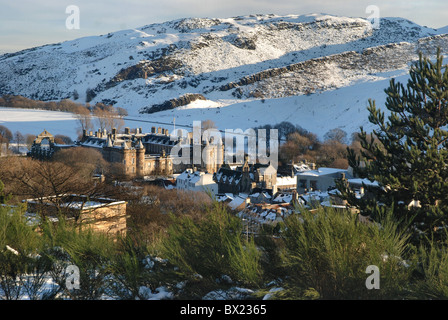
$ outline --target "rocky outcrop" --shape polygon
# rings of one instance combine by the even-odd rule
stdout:
[[[251,50],[255,50],[256,48],[256,43],[257,37],[254,35],[249,36],[237,34],[233,34],[222,38],[224,39],[223,40],[228,42],[241,49]]]
[[[274,68],[263,71],[252,75],[246,76],[242,78],[235,82],[231,82],[220,87],[220,91],[225,91],[242,86],[244,86],[258,82],[262,80],[279,76],[286,73],[293,72],[305,72],[314,68],[319,64],[333,60],[338,58],[349,59],[355,56],[357,52],[352,51],[348,52],[345,52],[341,54],[314,59],[312,59],[283,67],[279,68]]]
[[[326,70],[330,65],[334,68],[341,70],[341,72],[352,71],[359,75],[366,75],[370,73],[383,72],[402,69],[408,67],[409,63],[418,59],[418,52],[428,55],[435,55],[437,48],[441,48],[443,52],[448,51],[448,34],[444,34],[423,38],[411,43],[407,42],[393,43],[383,45],[364,49],[360,52],[354,51],[349,51],[341,53],[304,61],[278,68],[267,69],[257,73],[243,77],[234,82],[230,82],[219,87],[219,91],[227,91],[237,88],[239,97],[244,96],[244,91],[241,87],[250,87],[245,90],[248,97],[267,97],[272,97],[273,93],[268,91],[280,90],[280,86],[288,89],[286,95],[303,94],[312,93],[320,90],[329,89],[325,87],[325,81],[313,81],[313,79],[321,79]],[[269,80],[269,86],[264,84]]]
[[[160,104],[157,104],[150,107],[146,107],[140,110],[139,113],[144,114],[148,114],[166,110],[174,109],[178,107],[186,105],[194,101],[199,100],[206,100],[206,99],[203,95],[199,94],[188,93],[178,98],[172,99],[164,102]]]
[[[254,15],[220,19],[192,18],[148,25],[141,28],[118,31],[101,36],[77,39],[56,44],[33,48],[0,56],[0,94],[20,95],[32,99],[47,101],[73,99],[80,103],[110,102],[124,107],[132,114],[144,108],[147,112],[151,107],[147,101],[167,101],[189,92],[201,93],[208,98],[217,97],[224,100],[234,97],[261,98],[280,97],[310,93],[351,85],[357,81],[365,81],[389,75],[375,75],[375,73],[399,68],[416,58],[419,49],[425,54],[442,45],[444,54],[448,51],[448,37],[435,36],[439,31],[418,25],[400,18],[381,18],[381,28],[371,29],[366,19],[311,14],[307,15]],[[161,108],[172,108],[167,104]]]
[[[181,61],[177,60],[170,56],[166,56],[152,61],[142,61],[137,64],[127,68],[122,69],[114,78],[110,80],[106,87],[111,87],[115,85],[120,82],[127,80],[131,80],[140,78],[144,79],[148,77],[166,72],[175,72],[175,70],[181,68],[183,65]]]

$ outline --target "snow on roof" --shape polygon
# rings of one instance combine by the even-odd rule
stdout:
[[[233,198],[232,201],[227,204],[233,209],[235,209],[237,208],[246,201],[246,200],[248,196],[245,194],[240,194]]]
[[[300,172],[307,171],[311,170],[311,167],[305,164],[299,164],[301,165],[294,164],[293,166],[296,171]]]
[[[276,220],[277,216],[275,212],[270,212],[266,217],[267,220],[272,220],[272,221]]]
[[[101,139],[96,139],[90,138],[85,141],[81,143],[81,146],[94,147],[99,148],[103,148],[104,144],[105,141]]]
[[[357,178],[352,178],[354,179],[349,179],[347,180],[349,183],[362,185],[363,184],[370,186],[379,186],[378,182],[377,181],[373,181],[373,182],[368,179],[364,178],[365,179]]]
[[[320,203],[322,204],[321,205],[325,207],[329,207],[338,208],[344,209],[348,207],[344,205],[339,205],[333,204],[329,201],[324,201]]]
[[[312,191],[314,192],[310,192],[301,196],[304,200],[308,202],[313,201],[318,201],[320,202],[325,200],[328,199],[329,195],[329,193],[327,192],[322,192]]]
[[[102,206],[108,205],[108,203],[106,203],[95,201],[89,201],[85,202],[79,201],[75,201],[77,202],[69,202],[63,205],[63,206],[74,209],[82,209],[80,208],[87,209],[94,208]]]
[[[303,176],[321,176],[334,174],[340,172],[347,172],[347,169],[331,168],[322,167],[315,170],[304,171],[299,173],[298,174],[298,175]]]
[[[261,194],[257,192],[252,194],[251,193],[250,197],[257,197]]]
[[[290,193],[278,193],[273,200],[273,201],[278,202],[283,202],[287,203],[291,202],[292,198],[292,194]]]
[[[276,181],[276,185],[278,186],[287,185],[292,185],[297,183],[297,181],[296,177],[284,176],[280,177],[277,177]]]
[[[225,194],[219,194],[215,195],[215,197],[216,201],[220,202],[229,200],[233,200],[233,195]]]

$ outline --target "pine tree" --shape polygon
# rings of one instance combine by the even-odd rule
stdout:
[[[0,206],[1,204],[5,204],[11,199],[11,195],[4,192],[4,185],[0,179]]]
[[[343,180],[338,183],[344,197],[350,204],[358,207],[362,213],[367,215],[379,209],[378,203],[394,208],[395,213],[400,217],[408,219],[414,218],[415,225],[423,231],[433,231],[446,224],[448,216],[448,134],[446,128],[448,121],[448,68],[443,63],[443,56],[438,48],[435,62],[420,53],[419,60],[412,65],[409,72],[410,77],[406,86],[391,79],[389,88],[385,89],[387,96],[385,106],[391,112],[388,117],[376,107],[375,101],[369,99],[369,121],[378,128],[368,135],[362,128],[359,136],[362,148],[361,155],[356,155],[354,150],[348,149],[349,163],[358,177],[378,182],[380,188],[374,190],[373,197],[357,200],[349,189],[344,187]]]

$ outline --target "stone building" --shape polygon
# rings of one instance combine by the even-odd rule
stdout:
[[[132,134],[129,128],[126,128],[124,133],[118,133],[115,128],[109,133],[106,131],[89,132],[85,131],[79,145],[85,147],[96,148],[101,151],[104,159],[110,163],[117,164],[116,169],[126,176],[132,178],[139,178],[152,175],[171,175],[173,172],[173,160],[169,153],[174,144],[165,133],[155,134],[143,134],[140,128],[136,129]]]
[[[132,177],[140,177],[159,174],[172,175],[170,174],[183,172],[188,168],[195,167],[200,170],[210,173],[216,172],[222,163],[223,155],[223,145],[215,145],[207,141],[193,142],[191,132],[183,143],[179,139],[172,137],[167,129],[152,127],[150,133],[143,133],[141,128],[137,128],[133,133],[129,128],[125,128],[124,133],[118,133],[115,128],[109,133],[106,131],[89,132],[85,131],[79,145],[86,147],[91,147],[100,148],[106,161],[123,165],[123,170],[126,175]],[[200,151],[200,163],[195,164],[193,156],[196,149]],[[183,155],[186,159],[182,159]]]
[[[306,193],[310,191],[326,191],[336,186],[336,180],[345,177],[350,178],[346,169],[330,168],[321,167],[316,169],[308,170],[303,171],[296,174],[297,182],[297,191],[300,193]]]
[[[218,192],[218,187],[217,183],[213,179],[213,173],[207,173],[198,171],[194,171],[191,169],[187,169],[181,174],[176,178],[176,187],[178,190],[191,191],[199,191],[209,193],[209,191],[212,195],[216,195]]]
[[[272,165],[258,164],[249,164],[249,159],[246,155],[245,160],[243,165],[232,168],[228,165],[223,165],[215,175],[215,180],[218,185],[218,193],[231,193],[235,194],[242,193],[250,194],[253,189],[257,188],[265,190],[272,190],[275,194],[276,190],[277,178],[277,170]]]
[[[194,141],[191,131],[186,137],[179,138],[171,136],[168,129],[152,127],[150,133],[143,133],[141,128],[134,129],[126,128],[121,133],[114,129],[109,132],[105,130],[90,131],[84,130],[81,140],[74,145],[60,145],[56,144],[53,136],[46,130],[37,136],[27,156],[42,160],[49,159],[60,149],[80,146],[90,148],[95,148],[100,151],[106,161],[114,165],[116,172],[130,178],[139,178],[156,175],[170,175],[183,172],[187,169],[194,167],[199,170],[209,173],[216,173],[224,161],[224,147],[222,143],[213,144],[213,139],[202,141]],[[195,157],[195,153],[199,153],[199,157]]]
[[[27,216],[31,222],[38,222],[41,216],[45,216],[55,223],[63,216],[68,222],[72,221],[79,225],[88,226],[94,231],[102,232],[111,236],[124,235],[127,233],[127,202],[106,198],[91,198],[81,195],[60,195],[56,196],[35,199],[29,199],[22,201],[27,204]]]
[[[72,146],[56,144],[54,136],[45,129],[43,132],[37,135],[27,155],[33,158],[43,160],[50,159],[54,153],[63,148],[72,147]]]

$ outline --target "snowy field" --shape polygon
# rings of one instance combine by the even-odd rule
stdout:
[[[77,137],[77,129],[78,125],[72,113],[54,111],[8,108],[0,107],[0,124],[8,128],[13,134],[17,131],[21,132],[23,135],[28,134],[37,135],[46,130],[54,135],[59,134],[63,134],[69,136],[73,139]]]
[[[373,128],[368,119],[368,102],[370,98],[376,101],[376,106],[383,111],[387,111],[385,106],[386,96],[384,91],[389,85],[389,74],[377,74],[375,78],[369,81],[358,83],[350,86],[314,94],[263,100],[216,100],[198,101],[177,109],[164,111],[148,115],[136,115],[130,114],[129,118],[172,124],[174,117],[176,125],[184,125],[191,126],[193,121],[212,120],[219,129],[240,129],[244,130],[268,124],[274,125],[286,121],[299,126],[315,134],[322,140],[327,131],[336,128],[340,128],[348,133],[359,132],[361,126],[368,131]],[[406,83],[408,78],[407,71],[399,70],[394,76],[398,82]],[[150,129],[151,123],[127,122],[127,126],[134,127],[140,124],[144,129]]]
[[[141,127],[144,132],[150,132],[152,126],[159,126],[170,130],[174,128],[174,119],[177,127],[192,126],[194,121],[212,120],[219,129],[246,129],[268,124],[274,125],[284,121],[288,121],[316,134],[321,140],[329,129],[340,128],[349,134],[358,131],[361,125],[367,130],[372,129],[368,120],[368,98],[374,99],[381,110],[386,111],[384,105],[386,96],[383,90],[389,86],[389,75],[382,76],[378,74],[374,80],[363,82],[346,87],[314,94],[263,100],[218,100],[197,101],[175,110],[169,110],[152,114],[130,114],[124,125],[131,128]],[[19,131],[23,134],[31,134],[36,135],[45,130],[54,135],[61,134],[69,136],[73,139],[78,137],[79,126],[73,114],[64,112],[24,109],[0,108],[0,125],[5,125],[12,133]],[[405,84],[408,77],[402,73],[396,75],[396,80]]]

